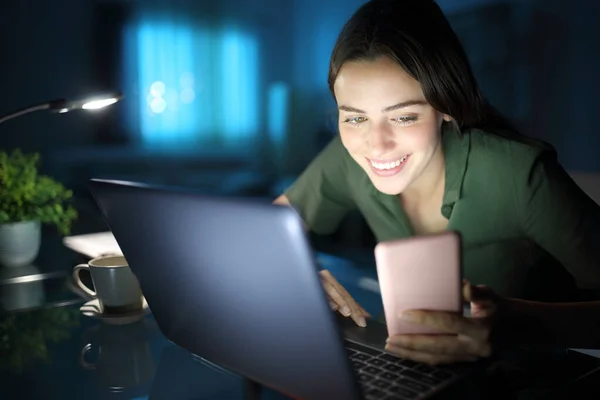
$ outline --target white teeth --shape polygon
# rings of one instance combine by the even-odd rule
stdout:
[[[380,170],[388,170],[397,167],[403,162],[405,161],[408,156],[409,155],[405,155],[405,156],[398,160],[394,162],[381,163],[377,163],[373,161],[371,161],[372,166]]]

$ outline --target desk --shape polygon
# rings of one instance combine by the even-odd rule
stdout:
[[[31,399],[92,400],[96,399],[243,400],[243,378],[208,362],[171,343],[162,334],[151,314],[138,323],[122,326],[111,326],[80,314],[79,307],[86,299],[71,289],[69,273],[75,260],[68,256],[63,267],[49,270],[39,266],[33,275],[13,273],[9,279],[5,275],[0,287],[3,310],[0,316],[0,398],[4,400]],[[558,352],[554,354],[529,355],[526,359],[517,359],[509,355],[490,367],[489,379],[479,384],[482,392],[469,392],[469,396],[448,394],[442,397],[467,399],[498,398],[505,400],[512,398],[545,399],[556,377],[564,377],[569,373],[594,370],[598,360],[586,357],[568,359]],[[324,267],[332,270],[352,294],[372,313],[376,314],[381,311],[381,302],[375,293],[352,286],[353,271],[344,259],[322,255],[320,259]],[[600,398],[599,379],[592,376],[586,390],[598,390],[588,397],[570,392],[576,398]],[[282,395],[266,390],[262,398],[266,400],[285,400]],[[511,386],[517,391],[509,397],[504,389]],[[584,383],[571,390],[584,387]]]

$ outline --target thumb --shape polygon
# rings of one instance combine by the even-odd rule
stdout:
[[[490,288],[485,285],[476,285],[478,286],[469,285],[468,291],[467,295],[471,306],[471,317],[486,317],[495,314],[499,300],[499,295],[497,294]]]
[[[463,294],[463,298],[465,302],[478,302],[483,301],[494,300],[498,295],[490,288],[486,285],[473,285],[465,279],[463,279],[463,285],[462,290]]]
[[[477,286],[470,285],[470,302],[479,302],[486,301],[495,300],[498,296],[493,290],[486,285],[475,285]]]
[[[473,287],[470,283],[470,282],[465,279],[463,279],[462,284],[462,293],[464,302],[469,303],[472,301],[473,293]]]

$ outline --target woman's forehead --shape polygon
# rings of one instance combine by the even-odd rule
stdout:
[[[350,101],[356,104],[351,105],[358,108],[360,103],[366,103],[371,107],[379,107],[383,102],[390,105],[407,101],[424,100],[421,85],[407,73],[395,61],[385,58],[381,58],[371,61],[359,61],[346,63],[341,69],[334,84],[334,91],[338,104]]]

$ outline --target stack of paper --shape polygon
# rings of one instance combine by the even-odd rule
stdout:
[[[91,258],[95,258],[104,255],[122,255],[122,251],[118,245],[116,240],[111,232],[101,232],[97,233],[88,234],[64,237],[63,242],[65,246],[75,251]]]

